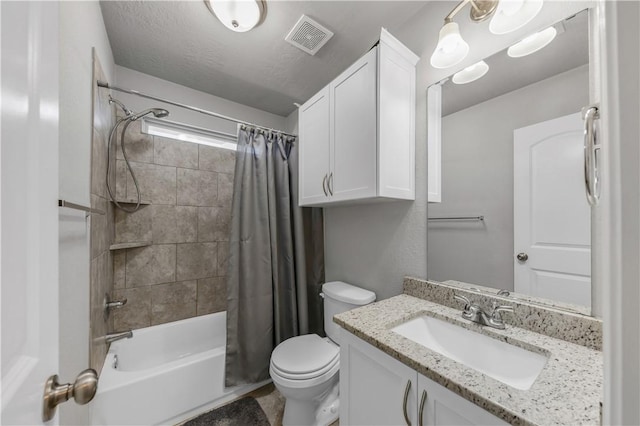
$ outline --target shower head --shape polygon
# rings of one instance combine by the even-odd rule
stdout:
[[[160,108],[151,108],[134,115],[131,117],[131,121],[134,121],[139,119],[149,114],[153,114],[155,118],[161,118],[166,117],[170,114],[167,110]]]

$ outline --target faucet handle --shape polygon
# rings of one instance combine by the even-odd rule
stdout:
[[[469,299],[467,297],[460,295],[454,293],[454,299],[464,303],[465,305],[464,309],[467,310],[468,310],[471,305],[471,303]]]
[[[503,312],[514,312],[514,310],[513,306],[509,305],[498,305],[496,301],[495,303],[494,301],[493,306],[492,318],[497,319],[501,319],[501,317],[500,313]]]
[[[121,307],[127,304],[127,298],[125,298],[121,300],[108,301],[105,303],[105,307],[108,309],[120,308]]]

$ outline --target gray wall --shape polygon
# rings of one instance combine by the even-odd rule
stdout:
[[[430,203],[428,214],[433,217],[460,216],[481,214],[485,216],[485,222],[430,222],[428,226],[428,278],[439,281],[453,279],[492,287],[513,289],[513,131],[518,128],[577,112],[588,103],[588,64],[444,117],[442,123],[442,203]]]

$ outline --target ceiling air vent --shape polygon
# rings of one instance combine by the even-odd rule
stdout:
[[[303,14],[285,38],[286,41],[298,48],[311,55],[314,55],[333,35],[333,33],[317,22]]]

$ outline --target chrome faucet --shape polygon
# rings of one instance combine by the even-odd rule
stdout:
[[[132,338],[133,334],[132,330],[127,330],[129,331],[116,332],[109,334],[108,333],[105,337],[105,343],[108,344],[113,343],[113,342],[127,338]]]
[[[500,312],[513,312],[514,310],[512,306],[506,305],[498,305],[494,301],[493,308],[493,312],[489,316],[479,305],[471,303],[467,297],[455,294],[454,293],[454,298],[464,303],[465,305],[461,315],[463,318],[481,325],[499,329],[505,329],[505,325]]]

